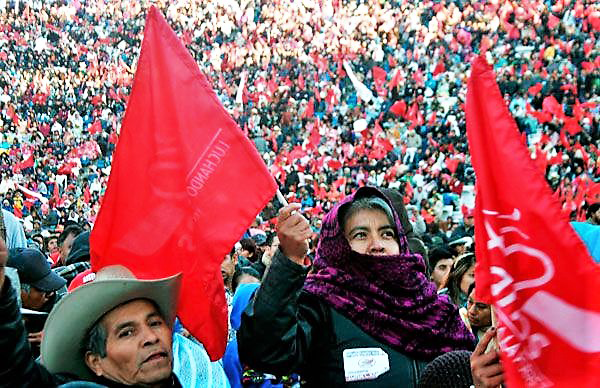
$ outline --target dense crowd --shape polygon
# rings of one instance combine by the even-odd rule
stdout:
[[[56,386],[74,379],[61,371],[108,386],[148,378],[167,386],[297,386],[303,381],[318,387],[365,377],[346,368],[345,341],[357,341],[358,348],[375,346],[391,357],[393,364],[368,376],[384,385],[430,386],[453,361],[462,383],[496,386],[504,379],[496,351],[483,352],[494,335],[490,306],[474,298],[474,174],[467,143],[464,107],[471,60],[483,54],[496,71],[498,84],[532,157],[571,220],[600,225],[600,149],[600,6],[592,0],[529,1],[324,1],[309,0],[35,1],[0,1],[0,193],[3,197],[0,232],[9,250],[6,256],[0,243],[0,305],[4,317],[16,317],[18,299],[27,327],[0,321],[2,348],[11,346],[11,380],[33,378],[41,385]],[[90,272],[89,232],[100,209],[133,80],[143,34],[145,15],[151,3],[160,9],[210,80],[220,101],[256,147],[291,206],[272,200],[221,264],[230,320],[228,346],[222,361],[211,364],[207,354],[178,321],[170,331],[180,278],[143,283],[120,271],[117,275]],[[105,364],[114,359],[112,336],[103,332],[119,315],[145,311],[153,318],[137,324],[155,328],[159,352],[144,354],[155,366],[130,377],[127,363]],[[30,365],[43,341],[53,341],[67,331],[75,340],[47,344],[43,367]],[[128,279],[123,293],[103,294],[113,277]],[[43,333],[39,313],[51,313]],[[87,282],[91,297],[76,289]],[[101,306],[92,313],[76,306]],[[10,269],[4,281],[4,256]],[[109,300],[103,308],[94,298]]]
[[[581,219],[595,192],[593,181],[598,174],[598,159],[600,63],[597,41],[600,11],[594,1],[548,2],[383,2],[266,2],[221,0],[157,2],[212,83],[221,101],[254,143],[290,201],[300,201],[313,217],[315,230],[324,211],[352,190],[366,184],[399,189],[405,195],[413,221],[424,221],[419,233],[452,229],[462,218],[461,210],[472,207],[474,173],[470,165],[463,108],[470,59],[484,50],[497,71],[499,84],[536,161],[572,219]],[[146,3],[137,1],[31,2],[7,3],[1,15],[1,38],[2,178],[3,207],[23,219],[28,236],[63,227],[68,220],[88,226],[94,222],[110,169],[110,162],[129,93],[142,36]],[[37,199],[18,186],[39,194]],[[267,210],[264,219],[275,215]]]

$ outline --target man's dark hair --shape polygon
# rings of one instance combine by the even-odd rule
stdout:
[[[70,224],[72,225],[67,226],[59,236],[58,239],[58,245],[61,246],[67,238],[71,234],[75,237],[77,237],[83,230],[79,225],[75,224]]]
[[[433,270],[439,261],[445,259],[449,259],[453,258],[453,254],[447,246],[438,246],[430,251],[428,257],[429,255],[429,260],[430,268]]]
[[[261,276],[257,270],[251,267],[241,267],[243,268],[236,269],[232,277],[232,290],[235,292],[239,284],[239,282],[240,278],[244,275],[249,275],[257,278],[260,282]]]
[[[102,323],[100,318],[92,327],[87,333],[83,341],[83,354],[85,354],[89,351],[93,354],[99,355],[102,359],[107,356],[106,349],[107,334],[105,329]]]
[[[45,238],[44,239],[44,250],[47,251],[48,251],[48,245],[51,240],[56,239],[58,242],[58,238],[57,235],[51,235]]]
[[[270,246],[271,246],[275,237],[277,237],[277,234],[273,232],[267,232],[266,235],[266,241],[265,245]]]
[[[588,207],[587,212],[587,218],[591,218],[595,212],[599,209],[600,209],[600,202],[599,202],[592,204]]]

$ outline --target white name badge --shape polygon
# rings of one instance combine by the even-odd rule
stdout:
[[[345,377],[346,382],[366,380],[373,380],[390,370],[388,354],[380,348],[355,348],[353,349],[345,349],[343,352],[343,357]]]

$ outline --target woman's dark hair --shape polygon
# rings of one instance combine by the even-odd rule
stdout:
[[[460,285],[463,277],[466,273],[475,263],[475,255],[471,253],[468,253],[463,255],[458,258],[449,274],[446,286],[448,290],[448,294],[453,302],[460,307],[460,296],[462,292],[460,288]]]
[[[248,259],[253,262],[256,260],[256,253],[257,249],[256,244],[254,240],[250,238],[245,238],[241,240],[240,241],[240,246],[241,244],[243,250],[249,251],[249,255]]]
[[[476,282],[474,282],[469,286],[467,294],[467,297],[472,293],[475,288]]]

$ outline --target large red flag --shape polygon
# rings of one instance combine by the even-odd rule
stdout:
[[[227,331],[227,312],[220,263],[259,212],[275,193],[276,185],[256,150],[221,105],[199,67],[156,8],[152,7],[148,12],[144,38],[132,89],[103,204],[91,236],[91,260],[94,271],[112,264],[123,264],[141,278],[160,278],[183,271],[183,285],[178,314],[183,324],[205,347],[213,360],[220,358],[225,350]]]
[[[494,304],[498,318],[498,333],[506,379],[509,387],[600,387],[600,299],[596,296],[600,285],[600,268],[595,265],[584,245],[561,212],[559,202],[552,197],[552,192],[529,156],[526,148],[521,141],[519,131],[504,102],[496,82],[494,72],[482,56],[473,63],[468,88],[466,113],[469,145],[477,179],[476,212],[475,216],[477,261],[476,276],[478,296]]]

